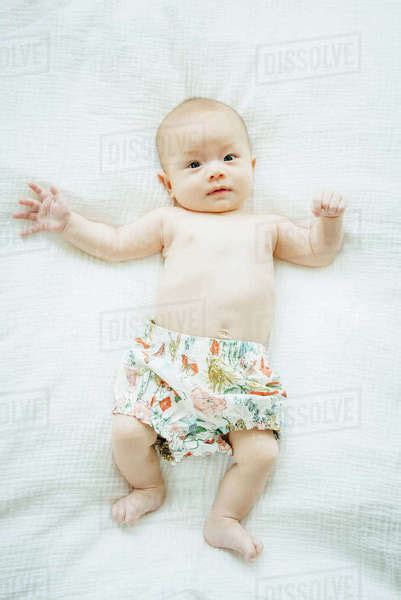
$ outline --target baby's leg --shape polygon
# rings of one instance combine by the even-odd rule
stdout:
[[[146,513],[156,510],[164,501],[166,494],[165,484],[162,476],[159,457],[153,445],[157,437],[157,433],[148,425],[131,416],[119,414],[112,414],[112,436],[113,458],[120,471],[134,489],[131,493],[115,502],[112,508],[112,515],[118,522],[130,525]]]
[[[215,500],[204,526],[203,533],[206,541],[212,546],[232,549],[241,553],[248,562],[256,559],[263,549],[262,543],[254,539],[242,526],[239,521],[245,517],[263,491],[272,468],[278,455],[278,445],[272,431],[266,430],[251,429],[232,432],[228,434],[229,441],[233,449],[233,456],[237,462],[230,467],[222,480]]]

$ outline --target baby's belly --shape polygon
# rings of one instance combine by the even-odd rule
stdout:
[[[157,324],[172,330],[199,336],[238,339],[263,343],[268,341],[273,320],[275,297],[273,265],[261,264],[263,265],[237,265],[232,269],[204,268],[197,268],[190,272],[164,268],[157,294],[157,299],[153,317]]]

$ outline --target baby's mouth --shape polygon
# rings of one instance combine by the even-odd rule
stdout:
[[[226,187],[223,187],[222,185],[222,187],[208,193],[207,195],[212,195],[216,196],[231,191],[231,189]]]

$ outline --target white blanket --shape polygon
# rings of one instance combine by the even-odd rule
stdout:
[[[242,599],[393,600],[400,597],[400,229],[400,6],[397,2],[261,0],[250,3],[224,0],[122,2],[118,0],[4,1],[0,6],[1,140],[1,427],[2,519],[0,565],[0,598],[33,599]],[[198,94],[231,103],[246,119],[257,159],[253,211],[276,212],[304,222],[314,218],[309,207],[318,190],[336,190],[347,199],[344,246],[332,266],[314,269],[276,261],[277,306],[270,344],[271,358],[288,391],[288,409],[279,460],[266,490],[243,524],[264,542],[264,552],[252,566],[230,552],[209,547],[202,538],[202,525],[230,459],[221,455],[181,463],[179,467],[161,464],[169,490],[165,505],[130,528],[119,527],[111,518],[111,503],[130,490],[111,459],[111,418],[113,377],[130,336],[130,317],[140,305],[151,309],[162,259],[157,256],[121,264],[104,263],[61,241],[55,234],[17,237],[31,223],[12,220],[19,198],[30,196],[26,181],[58,185],[76,211],[92,219],[122,225],[169,201],[156,176],[155,131],[163,115],[184,98]]]

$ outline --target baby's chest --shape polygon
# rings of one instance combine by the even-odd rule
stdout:
[[[186,223],[185,227],[177,227],[172,237],[170,246],[168,250],[169,254],[181,253],[185,252],[186,256],[202,263],[215,260],[221,262],[225,260],[229,262],[235,261],[239,264],[249,262],[256,263],[265,261],[272,256],[273,246],[273,228],[271,222],[260,220],[250,220],[245,222],[227,223],[213,223],[202,226],[198,223],[192,224]]]

